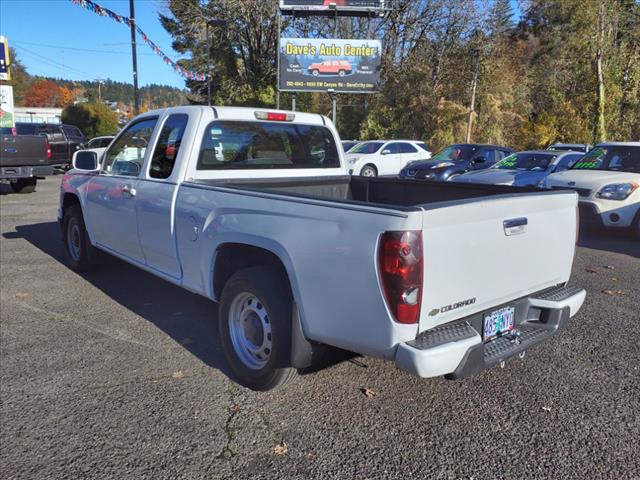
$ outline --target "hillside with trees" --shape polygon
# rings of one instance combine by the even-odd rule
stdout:
[[[11,72],[12,80],[6,83],[14,86],[14,102],[16,106],[49,107],[64,107],[72,104],[77,100],[91,102],[109,102],[118,106],[121,111],[133,112],[133,84],[113,81],[109,79],[102,81],[99,89],[97,81],[74,81],[63,79],[34,76],[30,75],[24,65],[12,50],[10,56],[12,60]],[[187,96],[185,91],[170,86],[151,84],[139,88],[140,103],[143,111],[159,108],[188,104]]]
[[[509,0],[393,0],[394,10],[384,19],[339,18],[338,38],[379,38],[383,44],[381,91],[372,95],[339,95],[338,127],[343,138],[411,137],[426,140],[432,148],[466,140],[506,144],[516,148],[543,147],[555,141],[587,142],[640,139],[640,3],[634,0],[520,0],[521,15],[517,19]],[[169,14],[159,16],[164,28],[174,37],[173,48],[187,57],[179,62],[186,68],[207,72],[207,48],[209,48],[215,104],[274,106],[276,101],[278,28],[277,23],[277,0],[245,0],[239,3],[220,0],[168,0]],[[283,36],[333,38],[333,20],[315,17],[294,19],[283,18]],[[332,108],[327,94],[297,93],[298,109],[329,114]],[[191,102],[205,103],[206,83],[187,80]],[[282,107],[290,106],[290,94],[281,94]],[[208,47],[204,36],[208,22],[210,41]]]

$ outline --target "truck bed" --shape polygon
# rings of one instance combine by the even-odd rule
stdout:
[[[543,192],[538,188],[482,184],[469,184],[449,182],[406,180],[384,177],[339,176],[341,177],[330,177],[278,178],[217,180],[198,180],[193,183],[211,186],[240,188],[256,191],[267,191],[302,197],[371,204],[381,206],[389,206],[403,210],[419,205],[509,194]]]

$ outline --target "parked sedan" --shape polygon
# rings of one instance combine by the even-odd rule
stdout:
[[[471,172],[459,176],[453,181],[468,183],[478,183],[499,185],[528,186],[540,186],[546,177],[552,173],[566,170],[584,154],[577,152],[548,151],[525,151],[512,154],[500,161],[490,168]]]
[[[400,171],[400,178],[409,179],[419,179],[449,181],[469,171],[485,169],[490,167],[510,154],[514,153],[513,149],[501,146],[480,144],[455,144],[445,148],[427,161],[412,162]]]

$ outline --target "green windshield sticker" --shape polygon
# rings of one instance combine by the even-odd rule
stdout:
[[[497,166],[501,167],[505,166],[506,167],[510,167],[514,166],[517,162],[517,155],[513,154],[506,157],[497,164]]]
[[[573,168],[584,169],[594,169],[598,166],[596,161],[581,161],[577,163],[576,163]]]

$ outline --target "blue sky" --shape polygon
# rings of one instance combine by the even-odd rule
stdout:
[[[6,36],[31,74],[78,80],[94,80],[98,78],[109,78],[117,81],[132,82],[132,66],[130,48],[130,32],[128,27],[75,5],[69,0],[0,0],[0,34]],[[158,21],[158,11],[167,11],[163,0],[135,0],[135,11],[137,23],[152,41],[174,61],[181,57],[171,48],[172,39]],[[183,78],[178,74],[138,38],[138,57],[139,85],[143,86],[152,83],[171,85],[180,88],[185,87]],[[129,16],[129,0],[96,0],[99,4],[121,15]],[[509,0],[517,17],[519,13],[518,0]]]
[[[0,33],[9,39],[10,46],[14,48],[30,74],[58,77],[77,80],[93,80],[103,78],[132,83],[132,64],[130,46],[130,31],[128,27],[107,17],[102,17],[73,4],[70,0],[0,0]],[[174,61],[181,57],[171,49],[172,39],[158,21],[158,11],[166,11],[163,0],[135,0],[136,22],[153,42]],[[152,83],[163,84],[184,88],[184,80],[138,37],[138,65],[140,86]],[[100,5],[124,16],[129,16],[129,0],[96,0]],[[91,52],[86,50],[100,50]]]

